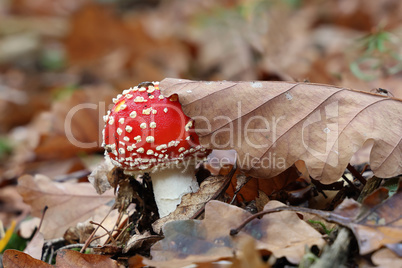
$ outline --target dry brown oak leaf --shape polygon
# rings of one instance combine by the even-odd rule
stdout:
[[[205,220],[179,220],[166,223],[162,228],[165,238],[154,244],[151,249],[152,260],[144,260],[145,264],[158,267],[181,267],[195,263],[206,263],[226,258],[231,258],[242,254],[244,239],[251,239],[255,241],[255,245],[258,250],[266,250],[272,253],[276,258],[285,257],[292,263],[299,263],[305,253],[305,247],[316,245],[321,248],[325,242],[317,231],[298,217],[296,213],[288,211],[267,215],[260,219],[254,219],[236,236],[230,236],[229,231],[252,214],[238,207],[218,201],[212,200],[205,205]],[[283,205],[280,201],[270,201],[263,209],[272,209]]]
[[[56,258],[56,265],[54,266],[40,260],[33,258],[27,254],[13,249],[5,251],[3,258],[3,264],[5,268],[15,268],[24,267],[28,268],[32,267],[39,268],[47,268],[51,267],[62,268],[72,268],[79,267],[83,268],[98,267],[108,267],[112,268],[114,267],[118,267],[117,261],[113,260],[106,256],[97,255],[93,254],[84,254],[71,250],[64,249],[59,251]]]
[[[90,219],[96,222],[100,222],[110,210],[108,203],[114,199],[113,191],[111,189],[102,195],[99,195],[90,183],[63,183],[55,182],[43,175],[38,174],[34,176],[29,175],[25,175],[19,178],[17,189],[20,194],[23,198],[24,202],[30,205],[32,209],[32,215],[40,218],[46,205],[48,208],[45,214],[41,229],[45,239],[50,239],[62,237],[64,233],[70,226],[74,226],[79,222],[83,222]],[[111,213],[108,217],[112,218]]]
[[[200,144],[211,149],[235,149],[238,153],[237,164],[240,169],[253,176],[263,178],[270,178],[282,172],[299,160],[304,160],[311,176],[325,183],[336,181],[341,176],[354,153],[366,142],[373,142],[370,158],[371,168],[378,177],[387,178],[402,173],[402,101],[394,98],[326,85],[303,83],[277,82],[233,82],[229,81],[207,82],[166,78],[160,82],[161,91],[166,97],[177,93],[185,114],[194,119],[196,131],[200,138]]]

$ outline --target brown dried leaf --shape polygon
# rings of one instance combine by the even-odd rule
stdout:
[[[143,264],[144,257],[140,255],[134,255],[128,259],[128,267],[131,268],[141,268],[145,266],[145,264]]]
[[[3,258],[3,262],[4,268],[18,268],[22,267],[27,268],[47,268],[51,267],[52,268],[53,266],[47,263],[40,260],[38,260],[32,257],[27,254],[17,250],[11,249],[4,251]]]
[[[169,214],[169,215],[158,220],[152,224],[153,229],[156,233],[160,233],[162,226],[168,222],[179,220],[184,220],[191,219],[198,211],[202,209],[205,205],[221,189],[227,180],[226,176],[211,176],[206,179],[201,183],[200,188],[197,192],[187,194],[182,197],[181,202],[176,209],[176,210]]]
[[[379,267],[402,267],[402,258],[396,254],[392,251],[386,248],[383,248],[374,253],[371,258],[372,258],[373,263]]]
[[[154,245],[151,250],[152,261],[145,261],[147,265],[162,267],[177,267],[187,265],[193,263],[200,263],[213,261],[224,258],[230,258],[234,256],[234,251],[241,250],[242,240],[253,238],[256,240],[256,246],[259,250],[264,249],[270,251],[277,257],[286,256],[290,262],[298,263],[304,254],[305,245],[310,246],[315,244],[321,247],[324,243],[320,234],[305,222],[299,219],[295,212],[281,212],[274,215],[266,215],[261,220],[256,219],[249,223],[244,230],[236,236],[230,236],[229,232],[231,228],[236,227],[241,222],[251,215],[251,214],[240,208],[217,201],[209,201],[205,208],[205,219],[201,221],[199,220],[185,220],[170,222],[164,225],[162,228],[165,238]],[[270,201],[264,209],[280,206],[282,206],[281,202],[274,201]]]
[[[110,257],[93,254],[85,254],[81,253],[71,250],[63,249],[58,252],[56,259],[56,268],[73,268],[80,267],[84,268],[101,267],[108,267],[112,268],[114,267],[118,268],[118,263],[114,260],[108,258]]]
[[[132,250],[136,250],[140,249],[143,251],[149,250],[149,249],[153,244],[159,240],[161,240],[163,236],[153,235],[148,231],[147,231],[142,234],[135,234],[131,236],[125,247],[124,246],[122,253],[126,253]]]
[[[259,191],[261,191],[268,195],[270,195],[283,189],[288,185],[296,181],[299,176],[296,169],[293,165],[285,171],[278,175],[268,180],[264,179],[257,178],[253,178],[244,185],[238,193],[237,198],[238,201],[251,201],[256,199],[259,195]],[[227,193],[231,196],[233,196],[236,186],[235,178],[231,183],[231,184],[228,188]]]
[[[85,71],[89,70],[95,73],[100,77],[113,80],[126,74],[130,83],[125,86],[132,86],[133,81],[141,82],[138,80],[150,81],[164,77],[168,74],[179,75],[188,69],[188,53],[186,47],[176,39],[160,35],[155,38],[148,34],[144,26],[144,20],[146,16],[138,12],[135,16],[125,16],[124,19],[107,6],[93,3],[82,8],[71,17],[70,23],[71,27],[65,43],[68,56],[70,62],[78,67],[83,66]]]
[[[232,268],[244,268],[248,267],[259,268],[267,268],[271,267],[268,264],[264,263],[258,250],[257,250],[255,241],[251,238],[248,239],[244,239],[240,245],[241,252],[242,253],[235,257],[235,258],[231,267]]]
[[[244,171],[255,177],[270,178],[280,173],[292,165],[298,160],[304,160],[311,176],[325,183],[333,182],[340,177],[353,155],[370,138],[375,142],[371,152],[370,161],[372,169],[377,176],[387,178],[402,173],[402,135],[402,104],[400,100],[332,86],[303,83],[275,82],[202,82],[169,78],[161,81],[160,87],[164,95],[178,94],[185,113],[195,120],[197,133],[203,146],[213,149],[235,149],[238,154],[238,166]]]
[[[67,99],[57,101],[52,104],[51,112],[47,118],[48,128],[44,133],[43,129],[36,130],[42,134],[39,144],[35,149],[36,158],[48,160],[52,159],[64,159],[76,156],[78,153],[87,152],[89,153],[99,151],[99,138],[103,125],[102,116],[105,114],[107,107],[115,93],[109,86],[93,86],[74,91],[72,95]]]
[[[402,242],[402,180],[399,185],[398,192],[386,200],[381,202],[382,198],[375,198],[380,202],[376,204],[372,203],[374,198],[369,198],[367,203],[360,204],[350,199],[347,199],[342,202],[333,213],[342,216],[336,222],[344,225],[350,228],[356,236],[359,246],[360,254],[364,255],[386,245],[391,246],[391,245]],[[373,193],[372,195],[377,195],[384,192],[380,190]]]
[[[101,162],[91,173],[88,177],[89,182],[91,183],[96,190],[98,194],[102,194],[106,191],[112,188],[108,180],[108,175],[110,172],[114,167],[110,160],[110,158],[106,158],[105,161]]]
[[[45,239],[49,239],[62,237],[67,228],[71,226],[75,226],[77,222],[82,222],[89,219],[100,222],[111,208],[105,204],[115,199],[112,190],[111,190],[100,196],[96,192],[92,185],[88,183],[57,183],[42,175],[37,175],[34,177],[30,175],[25,175],[19,178],[17,189],[23,198],[25,203],[31,205],[33,216],[40,217],[45,206],[49,206],[45,215],[41,231],[43,232]]]
[[[32,257],[37,259],[41,259],[43,246],[44,244],[44,238],[42,233],[38,232],[37,232],[32,239],[28,244],[24,250],[24,252]]]

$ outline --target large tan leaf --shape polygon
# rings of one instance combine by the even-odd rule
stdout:
[[[370,158],[371,167],[377,176],[386,178],[402,173],[402,104],[400,100],[343,88],[325,85],[302,83],[276,82],[203,82],[168,78],[161,81],[160,87],[164,95],[178,94],[184,112],[195,120],[196,131],[200,137],[201,144],[210,149],[235,149],[238,154],[237,164],[241,169],[256,177],[270,178],[282,172],[298,160],[304,160],[311,176],[325,183],[333,182],[340,177],[352,156],[367,140],[374,140]]]
[[[40,217],[45,206],[48,206],[42,225],[41,231],[44,235],[45,239],[50,239],[62,237],[64,233],[69,227],[74,226],[79,222],[85,221],[89,219],[99,222],[103,219],[111,207],[106,204],[114,199],[113,191],[109,190],[102,195],[98,195],[93,187],[90,183],[59,183],[52,181],[47,177],[42,175],[37,175],[34,177],[30,175],[24,175],[18,179],[18,191],[23,198],[25,203],[31,205],[33,216]]]
[[[232,227],[237,225],[252,214],[240,208],[215,200],[206,203],[204,220],[183,220],[168,222],[162,228],[165,238],[157,242],[151,249],[152,262],[146,259],[145,263],[151,266],[162,267],[181,267],[194,263],[203,263],[236,256],[243,250],[242,245],[245,240],[252,238],[257,249],[269,251],[277,258],[286,257],[291,263],[299,263],[305,253],[305,248],[314,245],[322,247],[325,242],[317,231],[301,219],[293,212],[281,212],[275,215],[267,215],[260,219],[255,219],[250,223],[236,236],[230,236],[229,232]],[[284,205],[277,201],[270,201],[264,209],[271,209]]]
[[[11,249],[9,249],[4,252],[3,259],[3,264],[5,268],[18,268],[22,267],[31,268],[50,268],[54,266],[40,260],[34,258],[27,254],[17,250]]]

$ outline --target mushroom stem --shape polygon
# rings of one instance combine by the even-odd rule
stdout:
[[[178,204],[180,204],[182,196],[188,193],[198,192],[199,186],[195,177],[195,166],[191,164],[187,166],[183,165],[166,168],[155,171],[150,174],[152,181],[154,191],[155,201],[157,205],[159,213],[160,218],[164,217],[168,215],[175,210]]]

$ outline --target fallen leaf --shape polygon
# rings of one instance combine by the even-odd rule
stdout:
[[[148,231],[147,231],[142,234],[135,234],[131,236],[125,247],[124,247],[122,252],[126,254],[130,251],[135,250],[141,249],[142,251],[146,251],[156,242],[162,238],[162,236],[154,235],[150,235],[152,234]]]
[[[168,222],[179,220],[184,220],[193,218],[205,205],[209,201],[218,193],[223,190],[222,188],[227,180],[227,176],[211,176],[206,179],[201,183],[200,188],[197,192],[187,194],[182,197],[181,202],[178,206],[175,211],[164,217],[156,221],[152,225],[153,229],[156,233],[160,233],[162,226]]]
[[[27,254],[17,250],[9,249],[4,252],[3,257],[3,264],[4,268],[18,268],[22,267],[27,268],[47,268],[51,267],[52,268],[53,266],[47,263],[40,260],[38,260],[32,257]]]
[[[14,218],[17,222],[23,219],[28,214],[30,209],[29,206],[24,203],[23,200],[16,190],[15,186],[0,187],[0,220],[4,224],[2,225],[7,226],[11,223]],[[17,219],[15,218],[17,215],[21,215]]]
[[[114,167],[110,160],[110,158],[105,158],[105,161],[102,161],[91,173],[88,177],[89,182],[91,183],[96,190],[98,194],[102,194],[106,191],[112,188],[108,180],[108,175]]]
[[[353,155],[367,140],[372,139],[374,143],[370,158],[370,166],[377,176],[386,178],[402,174],[402,142],[401,138],[402,128],[402,104],[400,100],[343,88],[325,85],[302,83],[276,82],[202,82],[168,78],[161,81],[160,88],[165,96],[178,94],[184,112],[195,121],[196,131],[200,138],[200,142],[204,147],[212,149],[235,149],[238,154],[237,165],[245,172],[255,177],[270,178],[280,173],[299,160],[304,161],[311,176],[325,183],[330,183],[339,179]]]
[[[298,218],[294,212],[281,212],[275,215],[267,215],[260,220],[256,219],[249,223],[244,230],[236,236],[230,236],[229,231],[251,215],[243,209],[217,201],[209,201],[205,208],[205,220],[185,220],[169,222],[162,227],[165,238],[154,245],[151,250],[152,261],[147,260],[143,262],[152,266],[168,267],[188,265],[192,263],[200,263],[213,261],[234,256],[234,252],[240,249],[240,242],[244,239],[254,238],[256,242],[256,248],[260,250],[266,250],[270,252],[277,258],[285,256],[291,263],[298,263],[304,254],[305,246],[317,245],[322,246],[324,242],[319,233],[306,223]],[[264,209],[280,206],[283,204],[276,201],[270,201]]]
[[[90,183],[57,183],[42,175],[37,175],[34,177],[30,175],[25,175],[19,178],[17,189],[23,198],[25,203],[31,205],[32,209],[32,215],[40,217],[45,206],[49,206],[45,215],[41,230],[44,235],[45,239],[50,239],[62,237],[65,231],[71,226],[75,226],[78,222],[82,222],[89,219],[100,222],[109,211],[111,207],[105,204],[115,199],[112,190],[106,192],[102,195],[98,195],[93,187]]]
[[[402,267],[402,258],[396,254],[392,251],[386,248],[384,248],[377,251],[373,254],[371,258],[374,264],[378,267]]]
[[[43,234],[39,232],[37,232],[28,244],[26,248],[24,249],[24,253],[25,253],[36,259],[40,260],[42,256],[42,252],[43,246],[45,241],[44,240]]]
[[[333,213],[342,216],[337,222],[343,224],[351,229],[355,235],[358,241],[360,254],[367,254],[383,246],[395,244],[402,242],[402,207],[402,180],[399,184],[398,192],[386,200],[381,202],[382,199],[377,199],[379,203],[373,205],[373,199],[369,198],[367,203],[360,204],[350,199],[346,199],[335,209]],[[383,193],[381,188],[371,194],[377,196],[378,192]]]
[[[109,258],[110,257],[100,255],[92,254],[85,254],[81,253],[71,250],[63,249],[58,252],[56,259],[56,267],[61,268],[67,268],[71,267],[72,268],[79,267],[83,268],[102,267],[119,267],[116,261]]]
[[[77,225],[73,227],[68,228],[64,234],[63,237],[66,242],[70,244],[75,244],[77,243],[84,244],[91,235],[95,228],[93,225],[88,222],[83,222],[85,223],[77,223]]]
[[[128,259],[128,267],[131,268],[141,268],[145,266],[145,264],[143,264],[143,259],[145,258],[140,255],[134,255]]]
[[[250,238],[251,239],[244,239],[240,245],[239,244],[241,252],[234,259],[231,268],[246,268],[250,267],[257,268],[269,268],[270,266],[266,263],[263,262],[261,255],[257,249],[256,244],[254,240]]]
[[[133,16],[121,17],[110,8],[104,5],[93,3],[82,8],[71,17],[69,34],[64,38],[69,62],[78,67],[82,67],[85,72],[89,70],[101,77],[112,80],[123,77],[129,81],[128,87],[132,86],[134,82],[149,81],[171,74],[178,76],[188,69],[188,52],[185,46],[179,40],[160,35],[155,38],[147,32],[143,23],[145,16],[141,12]],[[124,77],[124,73],[128,78]]]
[[[237,200],[242,201],[251,201],[256,199],[259,195],[259,191],[263,191],[267,195],[271,195],[284,189],[288,185],[296,181],[299,177],[297,169],[293,166],[276,176],[269,179],[269,180],[258,178],[252,178],[242,187],[237,196]],[[232,197],[234,193],[236,188],[236,181],[237,180],[233,179],[230,186],[228,188],[227,193]]]
[[[53,102],[48,120],[49,128],[44,133],[42,129],[38,130],[42,135],[39,143],[35,150],[36,158],[43,160],[64,159],[73,157],[80,153],[85,152],[89,153],[99,151],[99,143],[101,132],[103,125],[102,117],[105,113],[115,93],[111,87],[107,86],[93,86],[75,90],[68,98]]]

